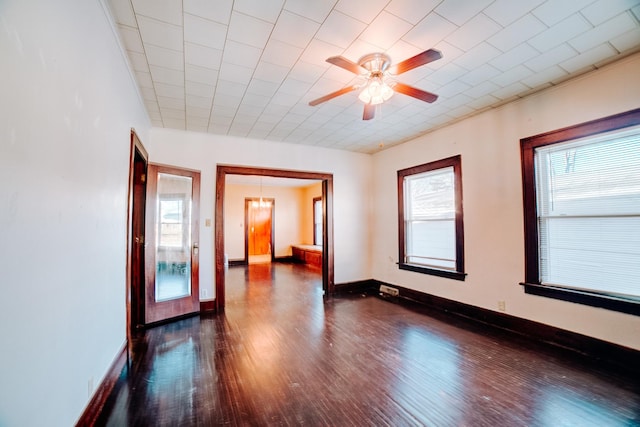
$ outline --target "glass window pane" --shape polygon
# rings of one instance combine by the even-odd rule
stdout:
[[[158,177],[158,185],[157,192],[158,199],[156,223],[157,227],[156,252],[156,276],[155,297],[156,301],[164,301],[191,295],[191,210],[192,178],[182,176],[160,173]]]
[[[407,208],[405,214],[407,218],[415,220],[422,219],[454,218],[455,214],[454,178],[453,167],[449,167],[412,176],[406,178]]]

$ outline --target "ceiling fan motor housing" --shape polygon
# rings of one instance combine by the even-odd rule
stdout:
[[[375,73],[381,75],[389,68],[391,61],[390,57],[383,53],[373,53],[365,55],[358,60],[358,65],[367,70],[373,75]]]

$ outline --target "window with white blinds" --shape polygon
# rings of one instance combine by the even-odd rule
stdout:
[[[523,184],[525,279],[522,284],[526,293],[633,314],[640,315],[640,108],[618,114],[521,139],[521,159]]]
[[[463,229],[462,224],[460,156],[450,158],[398,171],[399,205],[402,219],[399,225],[400,243],[400,268],[463,280]]]
[[[455,270],[455,201],[453,167],[448,167],[442,169],[406,177],[404,182],[406,195],[405,204],[406,250],[404,262],[446,269]]]
[[[640,297],[640,127],[633,128],[535,148],[535,170],[539,249],[539,275],[541,284],[558,285],[584,290],[630,297]]]

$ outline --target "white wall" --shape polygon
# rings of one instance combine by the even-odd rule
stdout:
[[[640,317],[526,294],[518,283],[524,280],[524,249],[522,193],[519,139],[640,107],[640,54],[622,61],[557,87],[551,88],[530,97],[478,115],[374,155],[374,174],[373,273],[375,279],[492,310],[497,310],[497,300],[505,300],[507,313],[630,347],[640,349]],[[401,270],[394,263],[398,261],[397,186],[397,170],[451,156],[461,153],[462,165],[466,281],[462,282]]]
[[[89,380],[98,385],[126,339],[125,312],[126,222],[130,127],[137,127],[144,142],[149,123],[104,9],[99,1],[73,0],[3,0],[0,4],[0,217],[0,267],[2,273],[2,296],[0,300],[0,335],[3,341],[0,356],[0,426],[70,426],[78,419],[89,400]]]
[[[291,256],[291,245],[302,242],[300,222],[302,221],[302,198],[303,188],[297,187],[271,186],[258,186],[236,185],[226,183],[225,188],[225,252],[231,260],[245,259],[244,247],[245,237],[244,211],[245,205],[245,198],[257,198],[262,197],[275,200],[275,210],[273,218],[274,224],[274,245],[273,252],[275,257],[282,257]]]
[[[371,156],[362,154],[323,148],[201,133],[154,128],[150,131],[150,140],[145,144],[152,162],[174,165],[201,171],[201,206],[200,217],[202,226],[200,233],[200,278],[201,300],[209,299],[208,295],[214,295],[214,220],[215,174],[217,164],[246,166],[329,173],[333,173],[334,193],[334,245],[335,283],[341,283],[371,278],[369,251],[370,242],[369,229],[369,218],[371,203]],[[207,228],[204,224],[206,219],[211,219],[212,226]]]

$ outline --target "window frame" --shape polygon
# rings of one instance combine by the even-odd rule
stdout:
[[[540,283],[539,252],[536,183],[534,157],[536,147],[537,148],[622,129],[640,124],[640,109],[635,109],[626,112],[529,137],[520,140],[521,152],[521,165],[523,190],[525,269],[525,280],[520,283],[524,288],[525,293],[602,308],[629,314],[640,315],[640,301],[604,293],[592,292],[560,286],[544,285]]]
[[[321,206],[321,213],[322,211],[322,197],[314,197],[312,202],[313,218],[313,245],[322,245],[322,232],[320,234],[320,241],[317,241],[317,237],[316,228],[319,223],[322,231],[322,227],[323,219],[321,215],[320,218],[317,218],[316,211],[316,203],[320,202]]]
[[[462,180],[461,163],[461,154],[397,171],[398,211],[398,236],[399,240],[398,265],[399,269],[464,281],[466,276],[464,269],[464,237]],[[453,167],[455,204],[455,228],[456,266],[455,270],[442,269],[403,262],[406,256],[406,241],[404,181],[407,177],[450,167]]]

